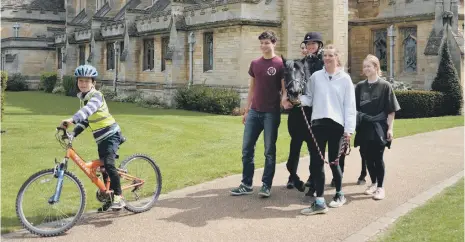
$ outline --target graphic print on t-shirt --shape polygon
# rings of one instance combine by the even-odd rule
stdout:
[[[269,67],[267,70],[267,74],[270,76],[274,76],[276,73],[276,69],[273,67]]]

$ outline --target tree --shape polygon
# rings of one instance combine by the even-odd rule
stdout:
[[[458,73],[453,63],[448,44],[446,38],[443,42],[441,49],[441,57],[438,69],[437,74],[432,84],[432,91],[438,91],[444,93],[445,98],[443,108],[442,106],[443,115],[460,115],[463,102],[463,98],[462,89],[459,78]]]
[[[4,111],[4,107],[5,93],[8,77],[8,76],[7,72],[3,71],[0,71],[1,81],[1,101],[0,106],[1,104],[1,121],[3,121]],[[2,134],[5,131],[1,131]]]

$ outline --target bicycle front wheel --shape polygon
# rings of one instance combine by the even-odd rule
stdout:
[[[125,208],[130,211],[136,213],[144,212],[150,209],[158,199],[162,188],[162,179],[160,170],[153,159],[145,155],[140,154],[136,154],[129,157],[122,162],[120,166],[120,172],[123,172],[128,176],[122,175],[121,184],[124,199],[126,204]]]
[[[46,237],[59,235],[65,232],[71,228],[78,222],[84,211],[86,203],[86,196],[84,188],[79,179],[73,174],[67,171],[64,172],[63,181],[61,188],[61,194],[57,202],[51,202],[51,197],[54,196],[58,180],[54,175],[54,169],[48,169],[38,172],[33,175],[22,185],[17,196],[16,205],[16,213],[24,228],[34,234]]]

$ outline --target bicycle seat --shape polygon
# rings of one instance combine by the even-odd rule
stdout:
[[[126,137],[125,137],[121,135],[121,137],[120,146],[122,144],[127,140]]]
[[[119,145],[122,145],[127,139],[123,136],[121,134],[120,143]],[[120,158],[119,157],[118,153],[116,152],[115,160],[116,159]]]

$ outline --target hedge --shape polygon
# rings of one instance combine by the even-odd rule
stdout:
[[[442,92],[445,96],[443,110],[444,115],[460,115],[463,103],[463,97],[462,88],[460,82],[460,78],[452,60],[448,46],[447,41],[443,43],[441,50],[441,57],[440,62],[438,68],[437,74],[432,84],[432,90]]]
[[[40,78],[40,89],[42,89],[47,93],[52,93],[53,90],[57,81],[57,74],[53,72],[45,72],[47,73],[43,73]]]
[[[238,92],[234,90],[230,89],[216,88],[209,87],[202,85],[196,85],[189,88],[186,87],[178,89],[175,96],[175,100],[177,108],[188,110],[219,114],[229,115],[232,114],[235,108],[239,107],[240,103],[240,97]]]
[[[13,75],[9,76],[7,82],[6,91],[26,91],[28,90],[28,86],[26,81],[27,77],[22,75],[19,73],[14,73]]]
[[[62,84],[65,92],[66,97],[67,96],[73,96],[75,97],[79,91],[78,90],[76,81],[75,77],[71,76],[63,76]]]
[[[4,108],[5,92],[7,86],[8,74],[8,73],[4,71],[0,71],[1,81],[1,121],[3,121],[4,112]]]
[[[394,91],[399,104],[401,108],[396,114],[396,119],[401,118],[414,118],[435,117],[444,115],[443,107],[444,101],[444,94],[440,92],[432,91],[408,90],[410,91],[398,91]]]

